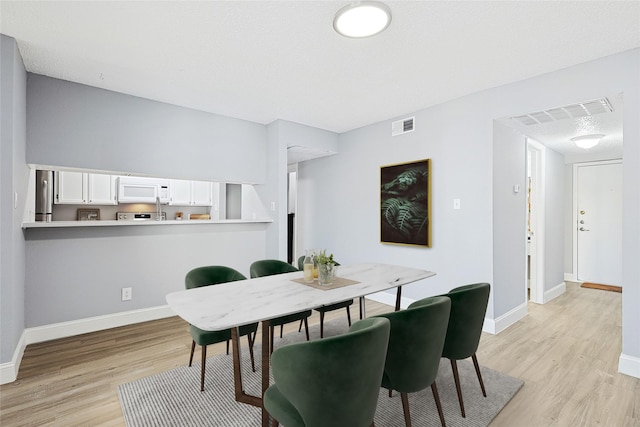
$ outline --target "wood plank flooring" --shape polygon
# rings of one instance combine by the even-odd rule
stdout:
[[[493,422],[491,426],[640,426],[640,380],[616,373],[621,348],[621,294],[581,288],[576,283],[567,283],[567,293],[545,305],[529,304],[529,315],[498,335],[483,334],[478,353],[480,364],[523,379],[526,384]],[[1,426],[123,426],[124,422],[116,391],[118,385],[188,363],[190,340],[187,323],[175,317],[27,346],[16,383],[0,386],[0,422]],[[367,306],[368,315],[390,311],[392,307],[368,301]],[[209,355],[225,352],[224,343],[208,348]],[[327,320],[345,315],[344,309],[327,314]],[[297,331],[297,324],[290,324],[284,332]],[[318,314],[314,312],[310,323],[319,323]],[[353,307],[353,318],[357,316],[357,302]],[[468,394],[479,390],[462,390]]]

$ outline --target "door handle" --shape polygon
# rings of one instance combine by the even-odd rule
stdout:
[[[585,227],[580,227],[579,230],[582,231],[590,231],[590,230],[583,228]]]

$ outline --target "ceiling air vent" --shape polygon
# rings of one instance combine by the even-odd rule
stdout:
[[[606,98],[603,98],[581,103],[554,108],[547,110],[526,114],[521,116],[511,117],[515,120],[526,126],[536,125],[548,123],[566,119],[572,119],[596,115],[596,114],[609,113],[613,112],[613,108],[610,103]]]
[[[411,117],[400,120],[392,122],[392,136],[395,136],[414,131],[415,129],[414,122],[415,124],[415,117]]]

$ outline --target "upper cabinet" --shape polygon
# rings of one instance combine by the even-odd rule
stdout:
[[[212,206],[213,202],[212,193],[212,183],[203,181],[171,180],[170,185],[170,205],[179,206]]]
[[[81,204],[112,205],[116,205],[116,193],[115,176],[109,175],[63,171],[58,171],[55,175],[55,204]]]

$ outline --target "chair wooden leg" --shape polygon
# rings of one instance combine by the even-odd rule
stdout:
[[[230,340],[227,340],[226,343],[226,353],[228,356],[229,352],[230,344]]]
[[[406,393],[401,393],[401,397],[406,427],[411,427],[411,420],[409,410],[408,394]]]
[[[205,369],[206,371],[206,345],[203,345],[202,348],[201,369],[201,392],[204,391]]]
[[[301,331],[303,324],[303,320],[301,319],[299,323],[299,328],[298,332],[302,332]]]
[[[310,339],[309,333],[308,320],[307,318],[304,318],[304,323],[306,335],[306,340],[309,341]]]
[[[351,320],[350,309],[348,305],[346,308],[348,323],[349,327],[350,326],[352,325]]]
[[[446,427],[446,425],[440,400],[437,388],[435,381],[433,382],[431,386],[432,391],[433,395],[436,405],[440,419],[442,427]]]
[[[375,427],[375,425],[373,421],[372,422],[370,427]]]
[[[283,336],[283,325],[284,324],[280,325],[280,338],[284,337]]]
[[[458,397],[461,411],[462,418],[466,418],[463,401],[457,366],[457,362],[455,360],[451,359],[450,360],[453,372],[454,378],[455,383]]]
[[[484,397],[488,397],[487,396],[484,385],[479,366],[475,352],[472,356],[472,358],[477,376],[481,387],[482,392]]]
[[[187,366],[191,367],[192,365],[193,358],[194,354],[195,347],[196,345],[195,341],[192,340],[191,350],[190,354],[189,365]]]
[[[388,389],[388,394],[389,398],[392,398],[392,389]]]
[[[324,312],[320,312],[320,337],[323,338],[324,326],[324,317],[325,313]]]
[[[255,367],[254,354],[251,336],[250,332],[247,336],[249,348],[251,363],[252,371],[255,372]]]

